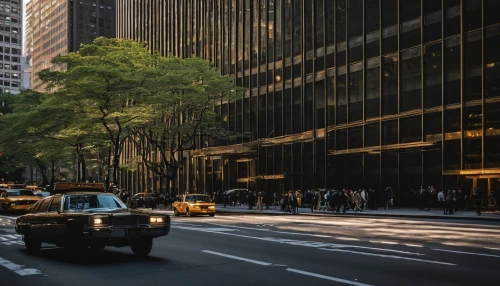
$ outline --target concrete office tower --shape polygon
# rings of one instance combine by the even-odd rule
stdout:
[[[22,72],[21,64],[22,46],[22,0],[0,0],[0,93],[4,92],[9,93],[18,93],[21,88]]]
[[[59,0],[46,1],[44,0],[31,0],[30,6],[31,11],[27,16],[27,26],[30,27],[30,34],[26,36],[32,41],[32,73],[31,88],[38,91],[45,91],[45,86],[38,77],[37,73],[47,68],[56,69],[65,68],[52,66],[51,61],[55,56],[67,54],[67,53],[77,51],[81,44],[89,44],[96,38],[100,36],[109,37],[115,37],[115,0],[83,0],[79,1]]]

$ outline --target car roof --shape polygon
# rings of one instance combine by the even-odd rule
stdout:
[[[63,193],[66,195],[114,195],[111,193],[103,192],[87,191],[71,191]]]

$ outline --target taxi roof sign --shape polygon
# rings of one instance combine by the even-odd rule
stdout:
[[[100,192],[104,192],[104,183],[56,183],[54,187],[55,194],[56,193],[60,193],[70,191],[89,191]]]

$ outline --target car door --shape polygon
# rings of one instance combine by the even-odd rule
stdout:
[[[33,213],[31,219],[30,217],[31,222],[30,225],[32,235],[42,238],[46,235],[45,231],[46,217],[46,213],[49,207],[52,200],[52,197],[48,197],[41,202],[40,207],[37,212]]]
[[[51,202],[50,206],[45,214],[45,226],[43,230],[45,237],[50,238],[56,238],[65,235],[66,233],[65,223],[63,215],[61,213],[61,196],[55,196]]]

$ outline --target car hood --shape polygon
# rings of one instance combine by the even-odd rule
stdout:
[[[190,203],[191,205],[200,206],[215,206],[215,203],[211,202],[198,202],[196,203]]]
[[[88,214],[102,214],[123,215],[148,215],[148,213],[140,210],[125,209],[107,208],[98,208],[94,209],[90,209],[84,210],[75,213]]]

